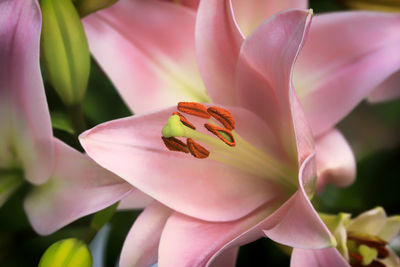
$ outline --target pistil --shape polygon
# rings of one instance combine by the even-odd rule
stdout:
[[[234,130],[228,130],[235,128],[235,123],[232,116],[229,111],[215,107],[212,108],[211,115],[204,114],[211,109],[207,109],[202,104],[187,102],[181,102],[178,106],[179,111],[192,115],[206,119],[208,117],[208,123],[204,123],[204,127],[215,136],[209,135],[196,130],[195,126],[179,113],[174,113],[168,120],[162,130],[162,136],[167,148],[173,151],[179,151],[186,152],[186,148],[195,157],[202,160],[206,159],[220,162],[250,173],[259,177],[276,182],[291,190],[297,189],[297,173],[268,155],[245,140]],[[217,126],[213,118],[228,128]],[[186,138],[187,147],[183,146],[185,142],[178,139]]]

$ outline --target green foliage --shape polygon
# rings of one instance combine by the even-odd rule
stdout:
[[[95,214],[92,220],[91,224],[91,228],[97,231],[98,231],[111,219],[114,214],[119,203],[119,202],[116,203],[106,208]]]
[[[60,112],[52,112],[51,114],[51,118],[52,126],[54,129],[61,130],[73,135],[75,132],[71,123],[70,119],[67,115],[66,113]]]

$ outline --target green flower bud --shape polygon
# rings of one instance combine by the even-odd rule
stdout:
[[[117,2],[119,0],[75,0],[75,5],[81,17],[83,17],[98,10],[100,10],[112,5],[113,4]]]
[[[89,250],[87,246],[84,242],[79,240],[75,238],[71,238],[63,240],[57,242],[52,245],[46,250],[39,263],[38,267],[77,267],[75,266],[84,267],[92,267],[92,257]]]
[[[41,0],[40,2],[42,13],[42,23],[41,52],[46,74],[50,82],[66,105],[70,105],[79,104],[83,98],[85,94],[88,82],[90,70],[90,56],[86,36],[79,16],[71,0]]]

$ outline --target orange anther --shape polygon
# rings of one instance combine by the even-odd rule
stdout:
[[[361,244],[364,244],[370,246],[383,246],[387,245],[387,241],[384,240],[376,236],[361,234],[359,234],[355,232],[350,231],[348,232],[348,236],[347,238]]]
[[[389,257],[389,252],[387,248],[383,246],[379,247],[372,247],[375,248],[377,250],[378,254],[378,258],[381,259],[387,259],[385,258]]]
[[[376,236],[372,236],[361,234],[360,234],[353,232],[348,232],[348,237],[347,235],[348,240],[350,240],[354,241],[359,244],[363,244],[369,247],[376,249],[378,253],[378,258],[383,259],[388,257],[389,256],[389,252],[386,247],[387,243],[388,242]]]
[[[180,151],[186,153],[188,153],[189,152],[187,147],[185,143],[184,143],[180,140],[174,137],[168,137],[170,138],[162,137],[162,139],[165,145],[169,150],[174,151]]]
[[[202,159],[208,157],[210,152],[205,148],[190,138],[188,138],[187,141],[187,146],[190,152],[194,157]]]
[[[232,115],[229,111],[218,107],[212,106],[207,109],[208,113],[221,123],[226,128],[229,130],[233,130],[235,127],[235,123],[234,119]]]
[[[349,253],[352,259],[353,258],[356,262],[356,263],[361,262],[362,262],[363,257],[357,253],[352,251],[349,251]]]
[[[210,115],[207,111],[207,108],[202,104],[194,102],[179,102],[178,105],[178,110],[184,113],[185,113],[199,117],[208,119],[209,117],[210,119]]]
[[[231,146],[235,146],[236,144],[235,139],[232,133],[228,130],[224,128],[207,123],[203,125],[211,132],[219,138],[228,145]],[[230,139],[229,141],[223,134],[227,135]]]
[[[196,129],[194,125],[187,120],[183,115],[178,112],[173,112],[173,115],[178,115],[180,117],[180,121],[185,125],[190,128],[194,129],[194,130]]]

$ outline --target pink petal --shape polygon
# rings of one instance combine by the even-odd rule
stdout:
[[[304,187],[309,185],[311,180],[315,179],[315,161],[314,156],[312,153],[303,163],[299,171],[299,189],[289,200],[270,216],[261,223],[260,227],[263,229],[266,236],[279,243],[289,246],[299,248],[324,248],[330,246],[334,246],[336,242],[333,236],[323,222],[313,207],[308,197],[312,192],[310,188]]]
[[[29,194],[24,202],[24,207],[29,220],[37,233],[44,235],[49,234],[79,218],[105,208],[119,200],[135,189],[123,180],[100,167],[96,164],[88,157],[73,149],[57,139],[54,139],[56,151],[56,168],[49,182],[43,185],[34,188]]]
[[[277,14],[261,25],[244,43],[242,47],[237,68],[237,94],[242,106],[251,110],[262,117],[280,139],[280,143],[291,157],[297,160],[296,153],[296,142],[294,137],[293,120],[292,113],[302,109],[297,104],[291,88],[291,75],[294,62],[303,42],[311,20],[312,12],[304,10],[292,10]]]
[[[236,247],[258,239],[263,232],[276,241],[292,246],[315,248],[325,247],[332,244],[332,236],[311,205],[306,196],[302,184],[301,190],[280,208],[284,199],[276,199],[266,204],[247,216],[235,221],[218,223],[203,221],[177,213],[172,214],[166,224],[161,237],[159,252],[159,266],[227,266],[217,264],[222,260],[231,259],[230,256]],[[305,182],[314,171],[312,157],[306,160],[302,169],[301,183]]]
[[[211,258],[209,266],[217,267],[221,266],[228,267],[232,266],[232,267],[236,266],[236,262],[238,254],[239,248],[240,247],[233,247],[229,249],[223,252],[224,253],[220,255],[216,255],[216,257],[215,258]]]
[[[139,216],[134,223],[125,240],[122,250],[119,265],[122,267],[130,266],[141,267],[147,267],[157,262],[158,256],[158,248],[161,234],[165,224],[172,212],[173,211],[158,202],[155,201],[147,207]]]
[[[190,216],[212,221],[228,221],[242,217],[276,196],[282,194],[281,190],[265,179],[250,173],[246,170],[232,167],[210,159],[197,159],[188,154],[168,151],[161,139],[161,130],[168,118],[175,109],[171,108],[156,113],[125,118],[100,125],[84,133],[80,137],[81,143],[89,155],[102,166],[112,171],[145,193],[173,209]],[[250,141],[264,139],[267,132],[262,129],[268,129],[263,122],[253,114],[243,109],[230,109],[237,121],[236,131],[244,138],[251,136]],[[269,142],[274,143],[274,139],[270,139]],[[264,149],[260,144],[259,149]],[[188,118],[193,122],[194,118]]]
[[[163,0],[169,2],[173,2],[177,4],[185,6],[193,9],[196,10],[199,4],[199,1],[201,0]]]
[[[150,203],[154,201],[154,199],[148,195],[144,193],[139,190],[134,190],[128,195],[122,199],[121,200],[118,206],[118,209],[121,210],[142,209],[143,209],[149,205]]]
[[[318,178],[317,184],[318,190],[322,190],[325,186],[330,183],[340,187],[348,186],[355,180],[356,174],[356,162],[352,150],[342,134],[338,130],[334,129],[319,137],[316,141],[317,174]]]
[[[400,95],[400,71],[397,71],[397,72],[393,74],[388,78],[381,84],[368,96],[368,100],[371,102],[381,102],[391,100],[399,97]]]
[[[307,250],[295,248],[292,253],[291,258],[291,262],[290,267],[305,267],[303,266],[311,267],[351,267],[344,258],[338,251],[337,249],[333,248],[320,249],[316,250],[310,250],[312,249]]]
[[[199,7],[196,23],[196,51],[201,73],[208,92],[214,102],[219,104],[228,105],[233,105],[237,102],[234,91],[235,87],[235,73],[236,65],[241,45],[243,41],[243,37],[240,32],[233,17],[231,0],[212,0],[208,1],[202,1]]]
[[[206,94],[198,71],[195,57],[194,42],[195,12],[187,8],[168,2],[152,0],[140,1],[121,0],[114,5],[100,12],[95,13],[85,18],[84,25],[88,37],[90,50],[95,58],[114,84],[130,109],[136,113],[141,113],[176,104],[179,101],[189,101],[206,102],[210,99]]]
[[[165,226],[161,237],[159,249],[159,259],[158,263],[160,267],[165,266],[180,266],[184,267],[188,266],[230,266],[235,256],[236,248],[241,245],[254,241],[262,236],[261,230],[257,227],[257,223],[270,214],[276,207],[280,201],[275,201],[266,205],[249,215],[236,221],[215,223],[211,222],[203,221],[177,213],[172,214]],[[222,262],[226,263],[223,265],[218,264]]]
[[[245,36],[249,36],[251,32],[257,28],[262,22],[274,14],[287,9],[294,8],[307,8],[308,4],[307,0],[245,0],[233,0],[233,6],[236,20],[237,20],[241,30]]]
[[[52,129],[39,64],[39,48],[41,21],[41,14],[36,0],[5,0],[0,2],[0,126],[0,168],[6,168],[15,167],[16,163],[22,165],[26,179],[35,184],[43,183],[50,177],[53,166],[53,160]]]
[[[337,12],[335,13],[316,16],[306,44],[300,56],[294,72],[294,83],[314,133],[318,135],[332,127],[345,116],[364,98],[370,94],[372,90],[382,85],[385,91],[398,90],[398,85],[394,82],[384,82],[400,69],[400,54],[398,50],[400,43],[400,15],[396,14],[369,12]],[[390,78],[395,80],[399,78]]]

